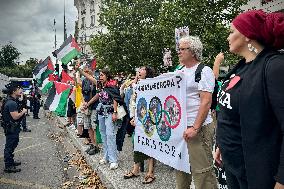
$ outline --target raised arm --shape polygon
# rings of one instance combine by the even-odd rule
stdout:
[[[213,67],[213,72],[216,80],[217,80],[219,76],[220,66],[224,59],[224,55],[221,51],[215,58],[214,64]]]
[[[97,80],[91,75],[85,72],[81,69],[80,68],[80,60],[77,60],[77,65],[76,63],[75,69],[79,71],[80,74],[85,76],[85,77],[96,85],[97,85]]]

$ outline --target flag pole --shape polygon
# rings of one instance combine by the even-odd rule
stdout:
[[[54,30],[55,34],[54,41],[54,47],[56,51],[57,46],[56,33],[56,21],[54,17]]]
[[[67,38],[67,34],[66,23],[65,10],[65,0],[64,1],[64,42]]]

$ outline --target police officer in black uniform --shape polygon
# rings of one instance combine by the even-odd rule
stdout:
[[[41,95],[40,94],[36,94],[34,97],[33,102],[33,119],[41,119],[38,117],[40,106]]]
[[[21,172],[21,169],[15,167],[21,165],[21,162],[14,161],[14,151],[17,146],[19,141],[20,125],[21,120],[23,116],[27,113],[27,109],[24,108],[20,111],[16,100],[21,94],[23,92],[20,86],[14,83],[10,83],[5,86],[7,88],[2,91],[7,94],[7,99],[3,102],[2,111],[2,126],[3,126],[6,138],[6,142],[4,152],[4,157],[5,167],[4,172],[11,173]]]
[[[18,105],[19,109],[19,111],[20,111],[25,108],[26,109],[28,110],[27,105],[27,98],[23,93],[17,100]],[[23,132],[31,132],[31,130],[27,128],[26,116],[28,115],[24,115],[22,118],[20,125],[22,126],[23,130]]]

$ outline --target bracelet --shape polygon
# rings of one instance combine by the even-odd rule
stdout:
[[[192,127],[197,133],[199,130],[200,129],[196,129],[193,125]]]

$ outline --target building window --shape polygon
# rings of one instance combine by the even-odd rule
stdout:
[[[91,18],[91,26],[94,26],[95,24],[95,15],[92,15]]]
[[[90,12],[94,12],[95,10],[95,4],[94,0],[91,1]]]
[[[83,17],[82,20],[81,25],[81,29],[84,29],[85,27],[85,17]]]

